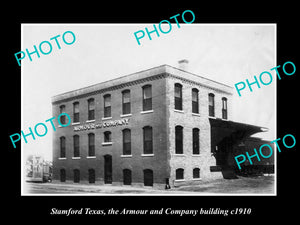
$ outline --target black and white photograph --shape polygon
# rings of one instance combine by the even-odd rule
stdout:
[[[43,194],[72,195],[257,195],[276,195],[276,145],[270,142],[276,139],[276,78],[275,71],[270,69],[276,67],[276,24],[179,24],[166,22],[159,25],[145,24],[22,24],[22,49],[26,49],[25,57],[20,61],[22,65],[22,129],[27,143],[22,139],[23,186],[22,194],[27,195]],[[294,68],[290,65],[286,65],[289,72]],[[143,39],[139,33],[147,33]],[[259,151],[261,145],[266,145]]]

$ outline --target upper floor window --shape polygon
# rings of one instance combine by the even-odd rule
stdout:
[[[88,100],[88,120],[94,120],[95,118],[95,102],[93,98],[89,99]]]
[[[143,148],[143,153],[146,154],[153,154],[153,142],[152,127],[148,126],[147,126],[143,128],[143,141],[144,139]]]
[[[182,110],[182,85],[178,83],[176,83],[175,86],[174,90],[175,94],[174,92],[175,100],[175,109],[180,110]]]
[[[214,117],[215,115],[215,107],[214,96],[215,98],[214,94],[210,93],[209,96],[209,116],[210,116]]]
[[[131,112],[130,96],[130,90],[124,90],[122,93],[122,113],[123,115],[128,114],[132,113]]]
[[[88,136],[88,156],[95,156],[95,135],[93,133],[89,133]]]
[[[75,157],[80,157],[80,148],[79,137],[78,135],[74,135],[73,138],[73,144],[74,148],[73,155]]]
[[[66,124],[66,118],[65,120],[66,116],[65,115],[61,115],[60,119],[60,123],[62,124]],[[65,105],[61,105],[60,108],[60,114],[65,113]]]
[[[193,154],[200,154],[199,138],[199,129],[197,128],[193,128]]]
[[[181,126],[176,126],[175,129],[175,154],[183,154],[183,127]]]
[[[123,155],[131,155],[131,133],[130,129],[125,129],[122,131],[123,135]]]
[[[199,113],[199,96],[198,92],[199,93],[198,89],[194,88],[192,90],[192,113]]]
[[[146,85],[144,86],[143,87],[143,111],[153,110],[152,109],[152,86],[150,85]]]
[[[61,158],[65,158],[66,156],[66,144],[65,137],[60,137],[60,156]]]
[[[104,134],[104,143],[110,142],[108,143],[112,142],[111,136],[111,132],[109,131],[105,131]]]
[[[227,98],[223,97],[222,100],[222,117],[223,119],[227,119]]]
[[[73,122],[76,123],[74,122],[79,122],[79,102],[75,102],[74,104],[73,102]]]
[[[111,96],[112,95],[108,94],[103,96],[104,100],[104,115],[105,119],[107,117],[111,117]]]

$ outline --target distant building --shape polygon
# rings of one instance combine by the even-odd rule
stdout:
[[[194,74],[186,71],[187,60],[182,60],[178,69],[168,65],[160,66],[87,87],[52,97],[53,116],[57,117],[63,111],[71,116],[72,124],[66,127],[59,127],[53,136],[53,179],[62,182],[71,182],[164,187],[167,182],[171,186],[186,184],[198,183],[202,180],[213,179],[222,177],[222,169],[233,165],[228,157],[233,147],[253,134],[264,130],[260,127],[231,121],[232,93],[232,88],[223,84]],[[62,117],[61,122],[66,123],[67,118]]]

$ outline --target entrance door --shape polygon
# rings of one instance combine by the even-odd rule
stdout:
[[[124,169],[123,172],[123,184],[126,185],[131,185],[132,179],[131,170],[127,169]]]
[[[112,156],[110,155],[105,155],[104,158],[104,183],[107,184],[111,184],[112,182]]]
[[[145,169],[144,172],[144,186],[153,186],[153,171],[149,169]]]

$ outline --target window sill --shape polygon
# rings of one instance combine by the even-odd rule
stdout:
[[[121,114],[120,116],[121,118],[125,117],[129,117],[133,115],[131,113],[129,114]]]
[[[88,159],[96,158],[96,156],[89,156],[85,157]]]
[[[172,154],[175,156],[181,156],[185,157],[187,155],[183,154]]]
[[[79,125],[81,123],[79,122],[73,122],[72,125]]]
[[[121,155],[122,158],[131,158],[133,156],[131,155]]]
[[[192,157],[200,157],[202,155],[198,154],[192,154]]]
[[[108,120],[112,119],[112,117],[103,117],[102,120]]]
[[[139,113],[144,114],[153,113],[153,110],[149,110],[145,111],[142,111]]]
[[[87,120],[86,123],[96,122],[95,121],[95,119],[91,120]]]
[[[57,159],[62,160],[66,160],[68,158],[64,157],[60,157]]]
[[[72,157],[72,159],[81,159],[81,157]]]
[[[192,116],[196,116],[200,117],[200,113],[192,113]]]
[[[214,116],[209,116],[207,117],[214,119],[218,119]]]
[[[187,180],[183,179],[180,179],[176,180],[175,178],[175,182],[185,182]]]
[[[182,110],[174,109],[174,112],[176,112],[184,114],[184,111]]]
[[[103,141],[102,146],[108,146],[113,144],[113,142],[104,142]]]
[[[155,155],[153,154],[141,154],[142,157],[153,157]]]
[[[198,181],[202,180],[202,178],[192,178],[193,181]]]

